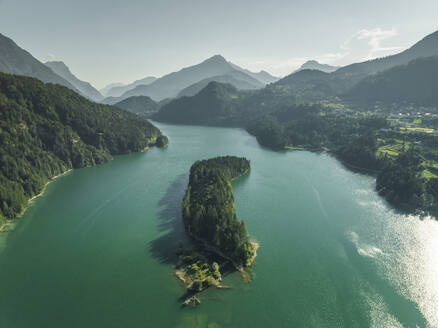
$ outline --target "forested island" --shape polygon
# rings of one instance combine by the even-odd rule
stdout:
[[[189,182],[183,202],[182,209],[182,214],[185,230],[198,246],[198,251],[179,250],[180,261],[177,267],[178,276],[184,280],[188,289],[195,293],[201,291],[210,286],[218,286],[221,279],[220,266],[214,259],[218,257],[220,263],[230,261],[234,269],[241,270],[252,265],[255,259],[258,245],[250,241],[244,221],[238,221],[235,211],[231,182],[250,171],[250,163],[247,159],[230,156],[224,156],[195,162],[191,167]]]
[[[109,161],[115,155],[142,151],[158,142],[159,146],[166,146],[167,138],[161,137],[161,131],[147,121],[135,115],[111,106],[94,103],[65,87],[53,84],[46,84],[34,78],[23,77],[0,73],[0,226],[20,215],[26,207],[29,199],[40,193],[50,179],[71,169],[91,166]]]

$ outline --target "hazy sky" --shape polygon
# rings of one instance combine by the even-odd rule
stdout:
[[[221,54],[229,60],[241,66],[257,71],[263,69],[280,76],[287,75],[308,59],[316,59],[324,63],[340,65],[398,52],[438,29],[438,0],[241,0],[117,0],[0,0],[0,32],[11,38],[43,62],[52,59],[65,61],[75,75],[99,88],[111,82],[128,82],[151,75],[159,76],[199,62],[215,54]]]

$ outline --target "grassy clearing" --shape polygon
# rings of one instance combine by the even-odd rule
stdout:
[[[407,151],[410,147],[410,143],[403,143],[403,141],[399,140],[395,140],[395,144],[384,144],[383,141],[377,151],[377,155],[378,157],[383,156],[386,154],[391,157],[396,157],[402,152]]]
[[[400,127],[400,130],[406,132],[418,132],[427,133],[431,133],[435,132],[435,130],[430,128],[426,128],[416,127],[415,128],[409,127],[408,128]]]
[[[423,161],[421,165],[426,168],[430,168],[433,169],[438,170],[438,163],[434,161],[430,160],[427,160]]]
[[[336,103],[327,103],[329,104],[324,104],[325,107],[333,109],[345,109],[345,105]]]
[[[377,157],[380,157],[385,155],[386,154],[391,157],[396,157],[400,154],[397,152],[392,150],[381,148],[379,148],[377,152]]]
[[[421,176],[423,177],[421,178],[429,179],[434,178],[438,178],[438,175],[435,174],[426,169],[424,171],[423,169]]]

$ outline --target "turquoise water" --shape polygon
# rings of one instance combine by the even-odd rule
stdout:
[[[151,149],[145,153],[122,156],[105,165],[73,171],[51,183],[43,196],[34,201],[12,232],[0,236],[0,327],[26,328],[32,327],[369,327],[438,327],[438,221],[398,214],[375,194],[373,178],[348,171],[329,155],[304,152],[274,152],[260,147],[254,138],[241,129],[158,125],[171,140],[168,149]],[[210,289],[201,294],[202,305],[194,309],[181,309],[179,299],[185,292],[173,273],[174,250],[180,242],[186,242],[180,219],[180,206],[188,178],[188,171],[193,161],[219,155],[242,155],[251,160],[251,173],[233,183],[238,218],[245,220],[250,235],[260,243],[259,255],[251,271],[252,283],[246,284],[238,272],[225,277],[225,284],[233,286],[231,290]]]

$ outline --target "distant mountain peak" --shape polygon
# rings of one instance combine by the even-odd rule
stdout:
[[[338,66],[332,66],[327,64],[323,64],[319,62],[316,60],[307,60],[297,71],[308,69],[317,70],[319,70],[328,73],[329,73],[333,72],[339,68]]]
[[[217,54],[210,57],[211,58],[206,59],[206,61],[211,60],[216,60],[225,61],[226,63],[226,59],[222,56],[223,55]]]
[[[226,59],[221,55],[217,54],[203,61],[202,64],[224,64],[228,65],[228,63]]]

